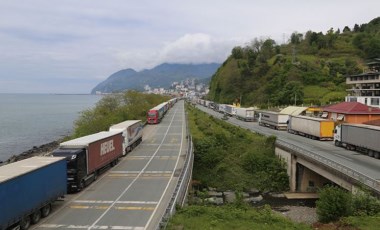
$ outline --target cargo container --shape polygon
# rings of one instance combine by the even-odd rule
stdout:
[[[252,108],[236,108],[236,118],[245,121],[254,121],[255,119],[255,110]]]
[[[123,140],[123,154],[124,156],[129,152],[133,150],[137,145],[141,143],[142,139],[142,131],[143,127],[142,122],[141,120],[129,120],[113,125],[109,128],[109,131],[118,131],[122,132]]]
[[[353,124],[343,123],[335,127],[334,134],[334,141],[336,146],[345,147],[349,150],[353,150],[357,151],[362,152],[371,157],[380,158],[380,127],[376,126],[360,124]]]
[[[147,116],[147,123],[150,124],[156,124],[160,123],[163,117],[164,117],[165,111],[165,103],[161,103],[148,111]]]
[[[287,124],[289,117],[289,115],[287,114],[282,114],[278,112],[266,111],[260,111],[259,114],[259,120],[258,118],[259,125],[266,126],[274,129],[281,130],[286,130],[287,128]]]
[[[307,137],[312,139],[325,140],[333,140],[334,134],[334,121],[324,119],[305,116],[294,116],[290,115],[288,125],[288,132],[299,135]]]
[[[218,107],[218,112],[221,113],[225,113],[226,111],[226,104],[219,104]]]
[[[45,217],[50,214],[53,202],[66,194],[66,186],[67,182],[66,169],[66,161],[64,157],[32,157],[27,159],[5,165],[0,167],[0,230],[11,229],[28,229],[30,225],[38,222],[41,217]]]
[[[67,163],[68,191],[77,191],[81,190],[90,183],[95,180],[100,173],[109,166],[113,166],[117,163],[119,158],[123,155],[123,146],[122,148],[123,139],[122,132],[108,132],[104,131],[98,133],[71,140],[60,144],[59,148],[53,152],[53,156],[57,156],[66,157]]]
[[[232,105],[227,105],[229,104],[225,105],[225,113],[226,113],[230,116],[234,116],[236,113],[236,108],[238,108]]]

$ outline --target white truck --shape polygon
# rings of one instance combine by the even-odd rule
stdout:
[[[225,108],[226,110],[226,104],[219,104],[218,107],[218,112],[221,113],[225,113],[226,112]]]
[[[334,121],[320,118],[305,116],[294,116],[290,115],[288,125],[288,132],[291,133],[307,137],[308,138],[322,140],[333,140],[334,125]]]
[[[349,150],[354,150],[362,152],[371,157],[380,158],[380,127],[376,126],[360,124],[353,124],[343,123],[335,127],[334,134],[334,142],[336,146],[345,147]]]
[[[238,108],[232,105],[227,105],[229,104],[225,105],[225,113],[226,113],[230,116],[234,116],[236,113],[236,108]]]
[[[245,121],[254,121],[255,119],[255,112],[254,108],[250,107],[252,108],[237,108],[235,109],[236,113],[235,115],[237,119],[239,119]]]
[[[282,114],[278,112],[268,111],[260,111],[259,114],[259,120],[258,118],[259,125],[268,127],[279,130],[286,130],[287,128],[287,124],[289,117],[289,115],[287,114]]]
[[[109,131],[118,131],[122,132],[123,140],[123,156],[124,156],[129,152],[133,150],[136,146],[142,142],[142,131],[143,127],[142,122],[141,120],[128,120],[123,122],[113,125],[109,128]]]

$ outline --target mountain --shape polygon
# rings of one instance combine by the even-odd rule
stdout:
[[[347,95],[346,75],[361,74],[364,69],[368,69],[366,65],[371,59],[380,57],[380,17],[361,25],[356,24],[351,28],[347,26],[343,28],[329,29],[326,33],[309,31],[304,34],[293,32],[288,43],[279,45],[272,39],[261,40],[255,39],[248,45],[244,47],[237,46],[233,48],[231,54],[213,76],[210,82],[210,91],[208,95],[208,99],[221,103],[231,104],[235,101],[241,99],[242,106],[256,106],[263,107],[296,104],[323,105],[344,100]]]
[[[203,79],[210,78],[221,65],[216,63],[206,64],[174,64],[164,63],[153,68],[144,70],[138,72],[132,69],[121,70],[111,75],[104,81],[98,84],[91,92],[93,95],[97,92],[107,93],[124,91],[129,89],[142,90],[144,86],[148,84],[151,87],[160,87],[169,88],[172,82],[185,80],[187,78]]]

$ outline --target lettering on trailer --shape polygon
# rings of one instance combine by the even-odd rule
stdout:
[[[110,140],[101,144],[100,154],[101,156],[105,155],[110,152],[114,150],[115,150],[114,143],[113,145],[113,140]]]

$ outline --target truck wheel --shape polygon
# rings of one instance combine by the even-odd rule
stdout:
[[[98,172],[95,172],[94,175],[94,180],[95,182],[98,178]]]
[[[31,216],[31,220],[32,224],[34,224],[38,223],[41,218],[41,213],[39,209],[38,211],[34,212]]]
[[[48,216],[50,214],[51,210],[51,204],[49,204],[45,206],[41,209],[41,215],[43,218]]]
[[[82,179],[78,187],[78,191],[79,191],[83,190],[85,185],[83,180]]]
[[[31,223],[30,217],[28,216],[26,217],[24,217],[20,222],[20,229],[22,230],[26,230],[30,227]]]
[[[373,157],[374,157],[374,152],[371,150],[368,151],[368,156]]]
[[[375,152],[374,155],[375,158],[378,159],[380,158],[380,153],[379,152]]]

